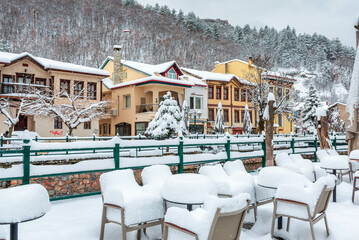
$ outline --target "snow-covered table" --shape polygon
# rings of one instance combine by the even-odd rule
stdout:
[[[162,195],[164,201],[177,204],[182,204],[186,205],[188,210],[191,212],[193,205],[203,205],[205,198],[209,195],[217,195],[217,191],[215,183],[209,178],[205,176],[198,174],[188,173],[183,174],[179,174],[173,175],[167,178],[163,186]]]
[[[49,196],[46,189],[42,185],[38,184],[32,184],[28,185],[21,186],[0,190],[0,225],[10,224],[10,240],[18,240],[18,223],[26,222],[34,220],[43,216],[50,210],[50,205]]]

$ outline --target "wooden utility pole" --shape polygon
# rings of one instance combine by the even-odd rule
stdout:
[[[329,149],[333,146],[331,146],[331,142],[329,137],[328,124],[328,116],[327,114],[324,116],[320,116],[320,120],[319,121],[317,116],[316,119],[316,124],[318,136],[318,139],[320,143],[320,148],[323,149]]]
[[[265,131],[266,135],[265,139],[266,143],[266,166],[274,166],[274,162],[273,145],[272,141],[273,141],[274,121],[274,112],[275,110],[274,105],[275,101],[273,100],[269,101],[268,100],[268,105],[269,119],[266,120],[266,129]]]

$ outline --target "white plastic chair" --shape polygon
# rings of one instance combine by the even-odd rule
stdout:
[[[205,201],[203,208],[198,208],[192,211],[186,209],[174,207],[169,208],[166,214],[165,219],[163,239],[166,240],[185,240],[189,239],[204,240],[228,240],[239,239],[243,223],[249,204],[249,194],[240,194],[233,198],[220,198],[213,196],[209,196]]]
[[[114,223],[122,225],[122,239],[125,240],[127,239],[126,233],[128,232],[137,230],[137,239],[140,239],[141,229],[161,224],[163,226],[163,200],[158,192],[145,190],[147,189],[139,186],[136,181],[132,170],[128,169],[129,170],[118,170],[102,174],[100,178],[101,193],[103,200],[103,210],[100,236],[100,240],[104,238],[105,223]]]

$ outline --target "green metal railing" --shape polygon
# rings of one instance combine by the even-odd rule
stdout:
[[[25,143],[20,149],[0,149],[0,156],[11,158],[22,156],[22,161],[23,169],[22,176],[17,176],[2,178],[0,177],[0,181],[18,180],[21,179],[23,184],[29,184],[31,179],[35,178],[50,177],[68,175],[105,172],[108,171],[122,169],[140,169],[152,164],[141,164],[137,166],[128,166],[122,163],[121,158],[121,154],[132,149],[136,149],[136,154],[134,159],[137,159],[137,151],[144,151],[158,148],[162,149],[162,155],[158,157],[169,156],[178,156],[178,162],[172,163],[163,161],[163,163],[172,166],[177,166],[178,173],[183,173],[185,165],[195,165],[221,161],[228,161],[240,159],[243,160],[247,159],[262,158],[262,167],[266,167],[266,146],[264,137],[256,139],[250,138],[236,138],[227,136],[215,141],[210,139],[205,141],[187,140],[180,137],[175,143],[169,144],[167,140],[156,141],[152,140],[154,145],[136,144],[136,141],[125,141],[126,144],[115,143],[114,146],[108,147],[65,148],[63,149],[40,149],[32,148],[28,140],[23,142]],[[71,155],[81,154],[81,161],[90,159],[86,158],[86,154],[101,153],[110,153],[114,162],[113,168],[98,169],[81,171],[61,172],[43,174],[31,175],[31,158],[42,156],[61,156],[65,152]],[[303,138],[303,139],[291,137],[287,139],[274,139],[273,142],[278,144],[283,143],[289,144],[291,153],[313,153],[315,158],[314,161],[317,161],[315,153],[318,148],[318,141],[317,137],[311,138]],[[185,161],[185,149],[205,147],[209,148],[215,146],[221,148],[220,153],[223,153],[224,157],[189,161]],[[233,145],[240,146],[254,146],[263,151],[254,152],[254,154],[236,155],[235,153],[240,151],[235,151],[231,150]],[[313,144],[313,151],[300,151],[301,147],[295,146],[301,143],[308,144]],[[90,193],[52,198],[54,200],[70,198],[93,195],[98,193]],[[335,149],[337,146],[337,140],[335,137],[333,143]],[[146,161],[146,157],[142,158]]]

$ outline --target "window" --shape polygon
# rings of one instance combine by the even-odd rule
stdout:
[[[234,112],[235,116],[234,117],[234,122],[237,123],[239,122],[239,112],[240,111],[236,110]]]
[[[103,124],[103,135],[107,135],[107,124]]]
[[[54,129],[62,129],[62,122],[60,118],[58,117],[56,118],[54,118]]]
[[[172,67],[168,72],[167,74],[168,78],[175,79],[177,79],[177,73],[176,72]]]
[[[146,123],[135,123],[135,127],[136,135],[143,134],[145,133],[147,125]]]
[[[223,109],[223,114],[224,122],[229,122],[229,113],[228,109]]]
[[[190,97],[190,109],[194,109],[201,110],[202,108],[203,97]]]
[[[248,90],[247,91],[247,98],[248,102],[252,102],[252,92]]]
[[[244,121],[245,110],[241,110],[241,123],[245,122]]]
[[[221,88],[222,87],[218,86],[216,88],[216,99],[221,99]]]
[[[278,114],[278,123],[279,127],[283,127],[283,115],[282,114]]]
[[[288,89],[285,89],[285,91],[286,101],[290,101],[290,89],[286,88]]]
[[[253,122],[252,115],[252,111],[249,111],[249,114],[250,118],[252,124]]]
[[[84,122],[84,129],[88,129],[86,130],[91,129],[91,121],[87,121],[89,122]]]
[[[269,87],[269,92],[274,93],[274,87]]]
[[[224,100],[228,100],[228,88],[227,87],[223,89],[223,98]]]
[[[208,109],[209,121],[214,121],[214,110],[215,109],[212,108]]]
[[[125,97],[124,95],[125,101],[125,108],[130,108],[131,106],[131,96],[130,95],[126,95]]]
[[[96,100],[97,90],[96,92],[97,84],[98,83],[93,83],[89,82],[87,86],[87,95],[89,99]]]
[[[35,78],[35,84],[37,85],[46,86],[46,79],[42,78]]]
[[[277,98],[279,101],[282,97],[283,93],[283,89],[279,87],[277,89]]]
[[[208,97],[209,99],[213,99],[214,97],[214,90],[213,92],[214,87],[212,86],[208,86]]]
[[[240,89],[236,88],[234,90],[234,99],[235,101],[239,101],[239,90]]]
[[[3,76],[2,93],[6,94],[7,93],[14,93],[14,85],[11,84],[14,83],[14,76],[8,75],[3,75]]]
[[[84,82],[80,81],[75,81],[74,84],[74,96],[79,96],[81,98],[85,97],[84,96]]]
[[[60,79],[60,91],[62,92],[61,97],[65,97],[67,93],[69,96],[70,94],[70,82],[71,82],[70,80]]]
[[[27,74],[23,74],[21,73],[16,75],[17,79],[18,87],[18,91],[16,92],[23,93],[27,91],[30,91],[30,84],[32,83],[33,75]]]
[[[246,89],[241,89],[241,101],[244,102],[246,101]]]

